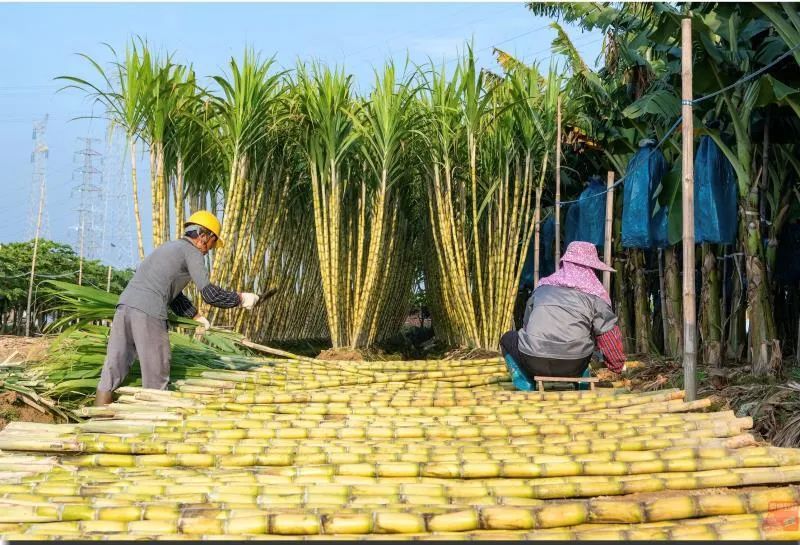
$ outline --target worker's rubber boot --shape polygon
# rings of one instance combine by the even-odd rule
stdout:
[[[97,390],[95,402],[95,406],[104,406],[109,404],[113,402],[113,392],[109,391],[105,391]]]
[[[518,390],[527,391],[531,391],[534,389],[532,384],[521,370],[515,360],[510,354],[506,354],[504,357],[505,362],[513,383]]]

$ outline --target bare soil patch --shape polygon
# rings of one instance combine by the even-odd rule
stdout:
[[[317,357],[317,359],[329,361],[365,361],[365,357],[360,351],[346,348],[334,349],[333,348],[322,351]]]
[[[0,429],[2,429],[11,421],[19,421],[45,423],[51,423],[55,422],[53,415],[48,412],[43,413],[37,409],[25,403],[23,397],[12,391],[0,392]]]
[[[17,336],[5,335],[0,337],[0,362],[41,361],[46,355],[52,338],[48,337],[23,337]]]

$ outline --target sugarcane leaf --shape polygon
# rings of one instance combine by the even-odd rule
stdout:
[[[57,390],[64,392],[65,391],[76,391],[86,389],[93,389],[97,387],[97,377],[99,377],[99,372],[94,378],[87,378],[67,380],[60,382],[57,386]]]

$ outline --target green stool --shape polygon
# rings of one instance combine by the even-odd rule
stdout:
[[[577,383],[577,390],[589,390],[591,385],[591,389],[593,389],[593,383],[587,382],[581,382]],[[581,377],[582,378],[592,378],[591,367],[588,365]]]
[[[527,391],[531,391],[534,389],[532,384],[519,367],[517,363],[510,354],[506,354],[504,357],[505,362],[513,383],[518,390]]]

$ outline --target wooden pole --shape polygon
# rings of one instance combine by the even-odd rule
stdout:
[[[80,226],[79,259],[78,285],[82,285],[83,271],[85,231],[85,211],[82,210],[80,213]]]
[[[105,291],[110,292],[111,281],[112,275],[112,268],[109,264],[107,272],[107,287]]]
[[[39,241],[45,197],[45,182],[44,175],[42,172],[40,182],[40,191],[36,226],[29,282],[27,300],[25,322],[25,336],[30,336],[32,296],[37,259],[38,253]]]
[[[555,184],[556,182],[555,193],[554,219],[555,237],[554,248],[555,254],[555,271],[559,269],[561,250],[560,217],[560,200],[561,144],[562,137],[561,128],[561,97],[559,93],[557,100],[557,134],[556,149]]]
[[[612,240],[613,218],[614,196],[613,183],[614,185],[614,171],[608,171],[607,176],[606,208],[605,215],[604,253],[604,263],[611,268],[612,262]],[[611,273],[607,271],[603,271],[603,284],[607,292],[610,293]]]
[[[687,401],[696,400],[696,317],[695,274],[694,207],[693,153],[693,113],[692,104],[693,92],[692,83],[693,79],[692,52],[692,27],[690,18],[683,18],[682,23],[682,50],[681,54],[682,74],[682,210],[683,266],[683,297],[684,343],[683,361],[684,373],[684,386]]]
[[[536,192],[536,201],[534,215],[535,228],[534,229],[534,258],[533,256],[534,264],[533,284],[534,288],[538,285],[540,270],[539,264],[540,258],[540,244],[541,212],[541,187],[540,185]]]

